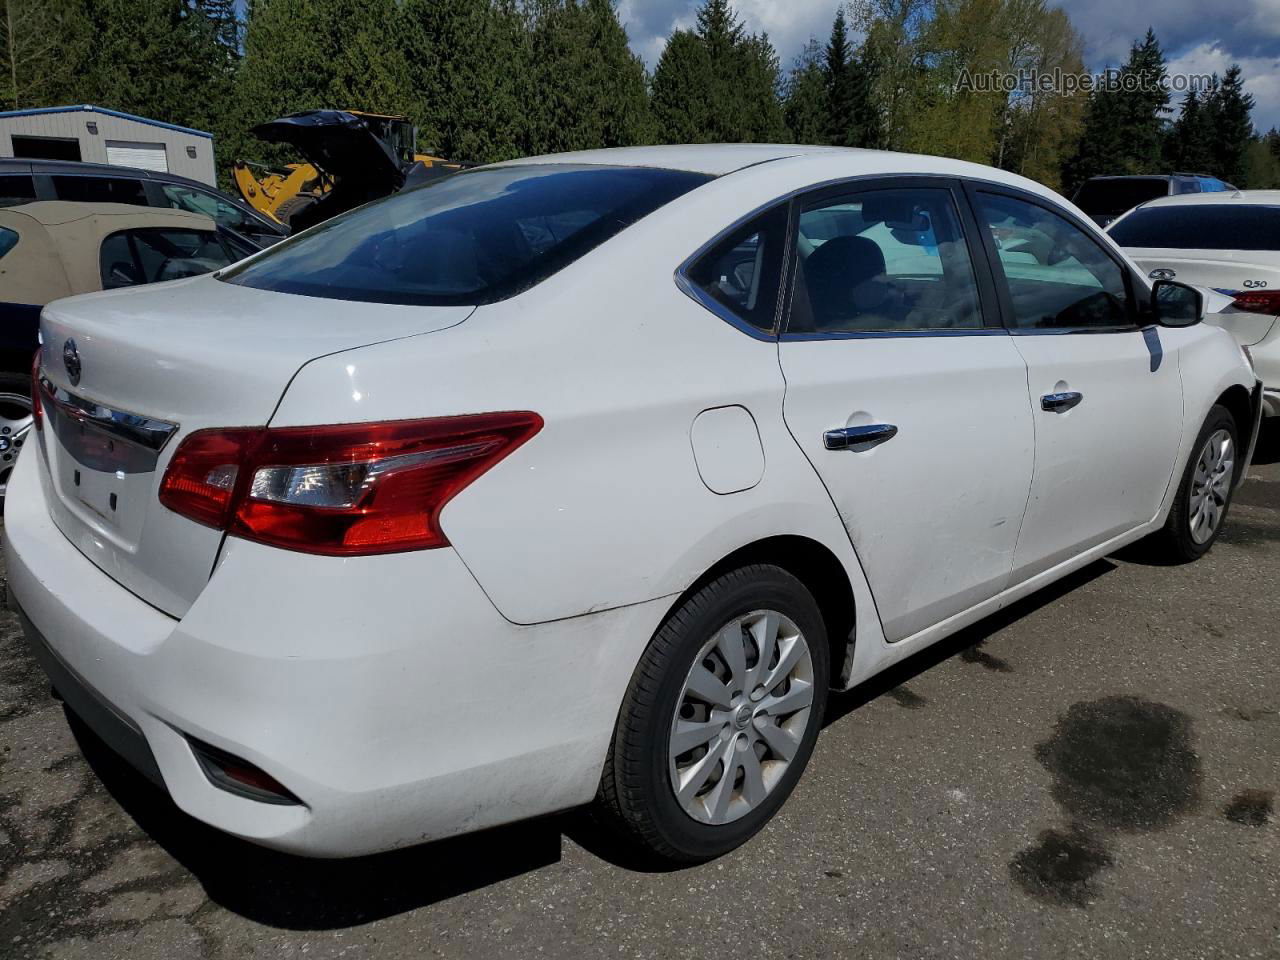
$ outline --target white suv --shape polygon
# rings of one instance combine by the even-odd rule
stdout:
[[[72,709],[196,818],[250,840],[311,855],[344,856],[409,844],[598,801],[624,834],[667,858],[701,860],[742,844],[779,809],[811,755],[829,689],[848,689],[902,658],[1125,544],[1150,535],[1167,558],[1191,560],[1210,549],[1250,455],[1260,390],[1237,344],[1202,319],[1202,294],[1175,282],[1150,290],[1116,246],[1048,188],[994,169],[939,158],[789,146],[646,147],[552,157],[477,169],[362,207],[210,277],[58,301],[45,309],[36,366],[39,432],[16,467],[5,511],[9,583],[33,649]]]

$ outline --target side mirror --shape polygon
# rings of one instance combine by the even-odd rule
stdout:
[[[1188,327],[1200,322],[1205,317],[1205,306],[1203,294],[1196,288],[1179,282],[1167,280],[1157,280],[1153,285],[1151,293],[1151,315],[1155,322],[1162,326],[1175,328]]]

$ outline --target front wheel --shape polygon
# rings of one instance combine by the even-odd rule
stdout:
[[[696,862],[722,855],[748,840],[777,812],[797,782],[814,748],[826,701],[830,661],[825,626],[816,602],[802,583],[782,568],[760,563],[727,573],[702,588],[669,616],[642,657],[623,703],[601,781],[599,802],[614,825],[648,851],[671,861]]]
[[[1225,407],[1216,404],[1211,410],[1199,435],[1181,481],[1178,493],[1164,528],[1152,538],[1151,545],[1161,559],[1176,563],[1192,562],[1207,553],[1221,532],[1230,505],[1241,455],[1238,428],[1234,418]]]

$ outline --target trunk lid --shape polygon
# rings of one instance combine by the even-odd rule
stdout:
[[[1210,289],[1228,295],[1255,290],[1280,290],[1280,264],[1258,263],[1258,251],[1189,250],[1185,249],[1125,248],[1126,252],[1150,279],[1168,279]],[[1274,315],[1227,307],[1223,312],[1209,315],[1208,322],[1224,327],[1243,345],[1249,346],[1265,338],[1277,320]],[[1149,277],[1156,270],[1170,271],[1166,274]]]
[[[46,421],[40,444],[48,477],[50,514],[62,533],[97,566],[136,595],[171,615],[182,616],[209,579],[223,535],[160,506],[157,489],[170,456],[187,433],[206,428],[265,425],[295,372],[312,359],[370,344],[439,330],[463,321],[474,309],[468,306],[429,308],[347,302],[264,291],[201,277],[175,282],[57,301],[45,308],[41,322],[41,367],[45,382]]]

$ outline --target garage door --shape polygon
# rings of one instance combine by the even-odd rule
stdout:
[[[110,164],[168,172],[166,149],[164,143],[155,143],[116,141],[108,140],[106,144],[107,160]]]

